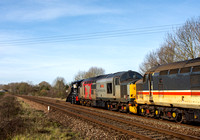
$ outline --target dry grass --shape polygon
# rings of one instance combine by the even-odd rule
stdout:
[[[73,132],[69,129],[54,121],[48,118],[46,114],[45,114],[41,111],[32,109],[29,105],[20,100],[15,100],[17,99],[11,96],[2,96],[0,99],[0,119],[1,117],[0,124],[0,139],[8,139],[23,140],[27,139],[32,140],[39,140],[64,139],[66,140],[71,139],[75,139],[73,140],[80,139],[80,138],[78,134]]]
[[[29,105],[21,101],[21,102],[23,109],[24,112],[22,117],[27,119],[26,120],[25,123],[29,126],[24,134],[20,134],[14,137],[13,139],[19,140],[18,139],[22,140],[25,139],[33,140],[38,139],[36,140],[41,140],[46,139],[44,140],[59,139],[66,139],[64,140],[71,139],[79,139],[79,135],[75,133],[71,132],[71,130],[52,120],[48,118],[46,114],[45,114],[41,111],[30,108]]]

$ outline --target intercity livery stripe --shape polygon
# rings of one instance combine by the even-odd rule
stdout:
[[[181,96],[189,95],[196,96],[200,96],[200,90],[160,90],[162,91],[155,90],[151,90],[151,92],[153,95],[183,95]],[[149,95],[150,93],[148,90],[144,90],[146,91],[138,91],[137,94]]]

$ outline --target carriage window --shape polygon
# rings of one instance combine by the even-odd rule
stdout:
[[[174,69],[170,70],[169,74],[177,74],[179,70],[180,69]]]
[[[112,93],[112,83],[107,83],[107,93],[110,94]]]
[[[187,68],[182,68],[180,71],[180,73],[189,73],[191,69],[191,67],[185,67]]]
[[[160,71],[160,75],[167,75],[168,74],[168,70],[163,70],[165,71]]]
[[[200,70],[200,66],[194,66],[192,70],[192,72],[199,72]]]

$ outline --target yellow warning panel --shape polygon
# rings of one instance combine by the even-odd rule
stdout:
[[[130,84],[130,98],[136,98],[136,84]]]

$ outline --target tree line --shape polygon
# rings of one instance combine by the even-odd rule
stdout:
[[[145,57],[143,61],[140,65],[140,72],[144,74],[147,71],[151,68],[156,66],[158,65],[180,61],[197,58],[198,57],[200,57],[200,17],[196,18],[193,18],[188,20],[180,27],[176,29],[171,33],[168,33],[166,38],[159,48],[148,53]]]
[[[13,94],[24,95],[41,96],[46,96],[56,98],[54,97],[61,98],[66,98],[66,90],[70,87],[68,86],[70,85],[66,84],[65,79],[61,77],[58,77],[54,80],[53,85],[52,85],[45,81],[40,82],[38,85],[34,85],[28,82],[10,83],[6,85],[1,85],[1,88],[8,91],[9,93]]]
[[[68,94],[68,90],[70,86],[70,84],[66,84],[66,83],[65,79],[61,77],[57,77],[54,81],[52,85],[45,81],[40,82],[38,85],[34,85],[29,82],[10,83],[6,85],[0,85],[0,89],[3,89],[8,91],[9,93],[14,94],[23,95],[42,96],[46,96],[56,98],[54,97],[61,98],[66,98],[69,93]],[[105,70],[102,68],[95,67],[91,67],[88,71],[80,71],[75,75],[74,80],[79,80],[97,76],[100,75],[105,74]]]

